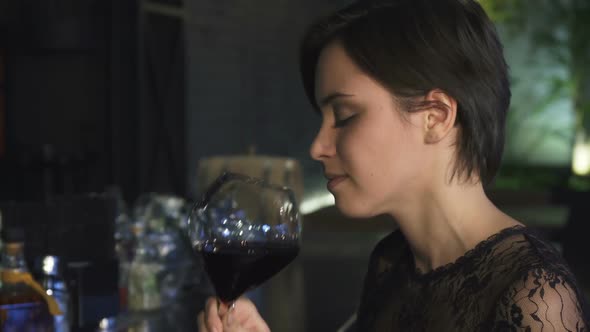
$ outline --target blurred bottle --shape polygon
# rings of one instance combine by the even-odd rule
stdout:
[[[3,269],[1,273],[2,285],[0,289],[0,331],[9,332],[39,332],[54,331],[52,315],[61,314],[56,301],[50,296],[46,294],[44,289],[33,279],[27,268],[24,256],[24,232],[22,228],[8,228],[3,231],[5,244],[2,254],[2,263]]]
[[[120,270],[120,287],[121,301],[126,303],[126,310],[117,317],[117,329],[122,328],[128,331],[193,331],[197,328],[185,322],[194,323],[194,314],[196,307],[185,300],[187,298],[194,298],[193,293],[203,276],[202,269],[195,263],[189,242],[183,229],[186,225],[188,210],[185,200],[173,196],[151,193],[140,196],[134,206],[133,217],[119,227],[116,235]],[[190,316],[183,311],[190,311]]]
[[[163,277],[169,273],[166,269],[165,263],[161,257],[162,239],[159,233],[149,232],[143,232],[138,234],[133,260],[129,267],[128,286],[128,310],[124,315],[117,318],[126,322],[127,331],[136,332],[177,331],[174,319],[170,320],[166,320],[166,314],[169,310],[168,304],[168,300],[163,289],[164,286]],[[119,327],[123,324],[119,323]]]
[[[99,325],[96,331],[97,332],[115,332],[117,331],[116,326],[116,318],[112,317],[108,317],[110,318],[103,318],[99,323]]]
[[[115,222],[115,232],[114,236],[115,242],[115,251],[119,262],[118,281],[119,305],[119,311],[124,313],[127,309],[128,297],[129,267],[132,262],[138,233],[142,231],[134,224],[129,216],[127,205],[123,198],[121,191],[118,187],[113,186],[106,191],[116,199],[117,209],[117,214]]]
[[[63,274],[63,263],[59,257],[55,256],[44,256],[39,261],[38,271],[40,272],[40,283],[48,295],[52,296],[58,304],[62,314],[53,316],[54,332],[69,332],[71,324],[71,307],[70,296]]]
[[[142,231],[141,225],[135,224],[128,221],[116,224],[116,232],[115,236],[116,246],[116,253],[118,258],[119,264],[118,289],[119,289],[119,311],[126,311],[128,304],[128,291],[130,266],[134,255],[137,238]]]
[[[190,249],[177,230],[156,231],[145,232],[138,236],[133,260],[129,267],[128,294],[128,311],[143,311],[164,308],[176,302],[183,289],[190,281],[193,276],[192,272],[193,262]]]
[[[0,234],[3,234],[3,223],[2,216],[2,212],[0,209]],[[0,253],[4,252],[3,251],[3,240],[1,235],[0,237]],[[3,269],[2,261],[0,257],[0,271],[4,270]],[[0,275],[0,288],[2,288],[2,279]]]
[[[150,229],[156,231],[163,230],[167,227],[171,227],[184,230],[188,227],[187,223],[189,206],[185,200],[179,197],[170,195],[153,193],[147,193],[140,196],[135,203],[134,208],[134,217],[136,221],[142,221],[147,223]]]
[[[153,236],[144,235],[139,238],[134,257],[129,270],[128,307],[129,311],[146,311],[159,309],[162,304],[160,291],[158,283],[158,275],[164,268],[159,259]]]
[[[118,318],[114,317],[107,317],[109,318],[104,318],[100,320],[98,328],[97,327],[96,332],[128,332],[128,327],[121,323]]]

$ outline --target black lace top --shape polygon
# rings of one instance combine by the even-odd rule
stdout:
[[[406,240],[399,231],[392,233],[377,245],[371,256],[356,325],[359,331],[554,331],[589,331],[590,321],[583,295],[571,273],[558,252],[526,227],[516,226],[502,231],[479,244],[456,261],[425,274],[418,272],[414,266],[414,260]]]

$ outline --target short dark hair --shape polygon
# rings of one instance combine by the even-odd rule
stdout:
[[[456,99],[458,107],[457,123],[461,127],[458,139],[458,155],[454,171],[469,178],[475,171],[484,185],[491,183],[500,165],[504,146],[505,120],[511,97],[508,76],[508,68],[495,27],[479,4],[473,0],[361,0],[327,17],[322,18],[309,28],[303,38],[300,51],[300,66],[305,92],[316,110],[315,91],[315,71],[320,53],[331,42],[338,41],[358,67],[388,89],[408,112],[431,105],[418,102],[416,97],[424,97],[430,90],[439,89]]]

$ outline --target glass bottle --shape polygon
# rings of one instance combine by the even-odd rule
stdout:
[[[3,234],[3,227],[2,212],[0,209],[0,234]],[[4,248],[3,245],[3,238],[4,237],[0,236],[0,253],[2,253]],[[0,273],[3,269],[2,260],[0,256]],[[2,279],[0,275],[0,290],[2,287]]]
[[[2,263],[3,269],[1,273],[2,285],[0,289],[0,331],[7,332],[40,332],[53,331],[53,320],[52,315],[61,313],[54,299],[47,295],[41,286],[34,281],[27,268],[24,256],[24,231],[20,228],[9,228],[4,230],[4,247],[2,253]]]
[[[161,300],[161,295],[158,280],[158,275],[164,268],[159,259],[155,241],[157,236],[149,234],[143,234],[138,240],[137,246],[135,249],[135,254],[129,270],[128,307],[131,311],[147,311],[159,309],[162,305]]]
[[[60,257],[48,255],[41,258],[39,268],[41,276],[40,277],[40,283],[48,295],[52,296],[58,304],[62,314],[53,316],[54,332],[70,332],[71,312],[71,307],[69,291],[63,274],[63,263]]]

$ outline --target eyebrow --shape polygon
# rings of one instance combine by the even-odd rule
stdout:
[[[355,95],[350,94],[346,94],[338,92],[335,92],[324,97],[320,100],[319,105],[321,107],[323,107],[332,102],[336,99],[341,98],[349,97],[353,97]]]

